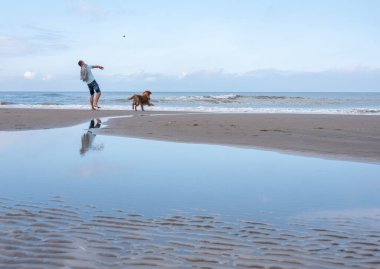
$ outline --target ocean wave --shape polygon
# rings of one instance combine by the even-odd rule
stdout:
[[[39,104],[10,104],[6,105],[3,105],[2,108],[10,108],[29,109],[64,109],[83,110],[87,110],[89,109],[89,105],[63,105],[51,104],[47,105]],[[118,109],[120,108],[115,108]]]
[[[229,94],[220,94],[216,95],[198,95],[176,96],[171,96],[154,98],[155,102],[163,104],[169,104],[177,102],[183,104],[190,103],[188,104],[211,105],[225,104],[238,105],[248,105],[258,103],[283,104],[299,104],[308,102],[304,97],[294,96],[288,96],[266,95],[251,95]]]
[[[130,103],[131,101],[130,99],[126,98],[122,98],[120,99],[115,99],[109,100],[109,102],[113,103],[117,102],[115,103],[123,103],[127,102]]]
[[[17,103],[4,101],[2,103],[0,100],[0,105],[12,105]]]
[[[243,98],[244,96],[237,94],[228,94],[224,95],[206,95],[207,98],[216,99],[220,99],[235,100],[239,98]]]
[[[233,104],[233,103],[240,104],[245,103],[247,102],[242,102],[244,98],[246,98],[247,97],[237,94],[223,94],[221,95],[204,95],[182,96],[172,96],[157,98],[153,98],[155,102],[160,103],[174,103],[176,102],[194,104]]]
[[[235,113],[272,114],[325,114],[348,115],[380,115],[380,109],[353,109],[349,108],[345,109],[328,109],[300,108],[263,108],[241,107],[237,108],[217,107],[210,107],[200,106],[198,107],[155,107],[154,110],[157,111],[175,111],[194,112],[217,113]]]
[[[365,113],[366,114],[380,114],[380,109],[353,109],[353,111],[356,111],[354,112],[361,114],[359,113],[363,114]]]
[[[39,105],[46,106],[44,105],[51,106],[56,106],[63,105],[61,103],[47,102],[42,102],[44,103],[40,103],[36,104]]]
[[[336,109],[325,109],[303,108],[263,108],[241,107],[236,108],[220,107],[196,106],[198,107],[174,107],[157,106],[153,107],[146,107],[146,111],[164,111],[187,112],[221,113],[252,113],[261,114],[265,113],[272,114],[326,114],[349,115],[380,115],[380,109],[374,108],[358,108]],[[11,104],[7,105],[3,105],[2,108],[17,108],[40,109],[64,109],[85,110],[89,110],[89,105],[32,105]],[[131,110],[130,105],[103,105],[101,110]]]
[[[182,104],[209,105],[228,104],[245,105],[249,105],[249,103],[243,100],[243,96],[236,94],[227,94],[225,95],[207,95],[185,96],[178,96],[156,97],[152,97],[152,102],[162,104],[174,104],[178,103]],[[127,98],[119,98],[117,99],[108,100],[108,102],[113,103],[128,103],[132,101]]]
[[[236,94],[224,94],[222,95],[196,95],[178,96],[173,96],[163,97],[159,99],[166,100],[190,100],[188,101],[195,100],[216,99],[219,100],[227,99],[228,100],[234,100],[243,96]]]
[[[287,100],[285,99],[293,100],[291,99],[302,100],[306,98],[302,97],[297,97],[281,96],[252,96],[253,99],[262,100]]]
[[[41,96],[50,97],[60,97],[64,95],[65,94],[59,93],[42,93]]]

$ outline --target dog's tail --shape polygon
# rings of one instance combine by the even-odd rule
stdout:
[[[135,96],[136,95],[133,95],[129,97],[128,100],[132,100]]]

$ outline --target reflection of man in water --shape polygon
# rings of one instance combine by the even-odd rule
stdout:
[[[87,151],[92,147],[92,144],[95,138],[96,134],[93,133],[91,129],[98,128],[101,126],[101,121],[100,119],[96,119],[96,123],[94,119],[92,120],[91,121],[88,130],[82,137],[81,140],[82,146],[80,150],[80,154],[84,156]]]

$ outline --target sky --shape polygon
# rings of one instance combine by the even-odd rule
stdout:
[[[380,0],[321,0],[315,1],[293,0],[133,0],[55,0],[14,0],[2,1],[0,12],[0,91],[80,91],[87,87],[79,79],[79,67],[77,62],[81,59],[90,64],[98,64],[105,67],[104,71],[97,70],[93,72],[103,91],[133,91],[141,89],[150,89],[154,91],[329,91],[367,91],[380,92]]]

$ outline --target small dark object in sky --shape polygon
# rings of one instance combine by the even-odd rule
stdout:
[[[127,35],[123,35],[123,38],[127,37],[125,36]]]

